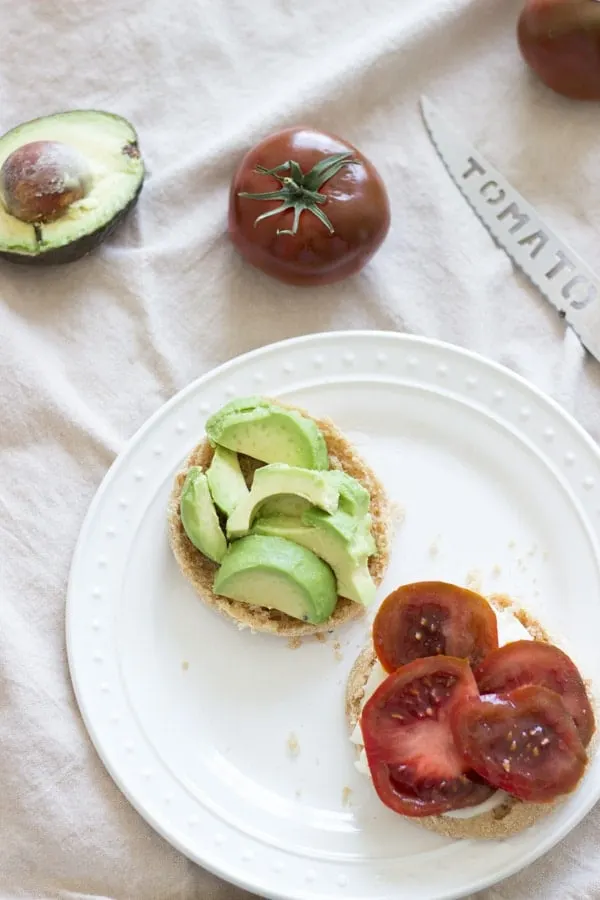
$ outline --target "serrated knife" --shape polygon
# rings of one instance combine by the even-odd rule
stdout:
[[[451,126],[431,101],[423,96],[421,102],[422,115],[433,144],[452,179],[494,239],[575,331],[584,347],[600,361],[600,280],[589,267],[539,216],[535,210],[490,163]]]

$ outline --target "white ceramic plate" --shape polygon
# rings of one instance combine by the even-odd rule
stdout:
[[[600,518],[600,454],[591,440],[558,406],[510,372],[457,348],[392,333],[347,332],[312,336],[274,345],[236,359],[198,380],[166,404],[136,435],[108,473],[89,510],[73,560],[67,607],[68,655],[77,698],[94,744],[114,780],[140,813],[164,837],[197,863],[264,897],[300,900],[439,900],[464,896],[516,872],[552,847],[585,815],[600,796],[600,761],[593,761],[579,790],[555,813],[518,837],[496,843],[450,842],[394,815],[380,804],[366,779],[357,773],[342,710],[345,678],[367,635],[368,622],[354,623],[322,644],[312,638],[293,651],[281,639],[241,632],[201,604],[179,574],[166,540],[165,509],[175,471],[202,434],[206,416],[234,396],[255,392],[282,396],[318,415],[328,413],[355,442],[382,478],[390,495],[407,512],[379,598],[403,581],[440,578],[461,583],[480,581],[484,591],[505,591],[517,597],[565,641],[584,673],[600,684],[600,575],[598,549]]]

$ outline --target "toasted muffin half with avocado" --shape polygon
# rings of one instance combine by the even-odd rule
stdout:
[[[179,567],[204,602],[236,622],[238,627],[293,637],[329,630],[361,615],[372,602],[388,564],[392,522],[385,492],[377,476],[330,420],[313,418],[303,410],[269,398],[253,397],[234,399],[207,420],[205,437],[193,450],[174,482],[168,510],[170,543]]]

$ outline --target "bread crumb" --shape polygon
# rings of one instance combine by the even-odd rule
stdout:
[[[301,637],[295,636],[290,638],[289,637],[287,644],[288,648],[293,650],[297,649],[302,645],[302,641]]]
[[[514,600],[509,596],[505,594],[495,594],[490,595],[489,600],[495,605],[501,609],[511,609],[514,605]]]
[[[471,590],[477,592],[481,592],[482,586],[482,580],[481,573],[477,570],[471,570],[467,573],[466,580],[466,587]]]
[[[294,732],[291,732],[287,740],[286,744],[288,753],[292,758],[296,758],[300,752],[300,747],[297,736]]]
[[[334,653],[334,657],[338,662],[343,660],[343,655],[341,652],[341,646],[340,642],[336,640],[333,644]]]
[[[510,797],[506,801],[499,806],[492,810],[492,815],[495,820],[500,821],[506,817],[511,812],[514,807],[519,801],[514,798]]]
[[[342,806],[347,807],[352,805],[351,802],[352,789],[344,785],[342,792]]]
[[[396,502],[390,502],[389,509],[390,518],[395,525],[399,526],[403,524],[405,517],[405,509],[401,505]]]
[[[513,538],[513,540],[510,540],[508,544],[509,549],[513,549],[516,545],[516,543]]]
[[[189,662],[187,661],[183,661],[182,664],[182,669],[183,671],[187,671],[189,668]]]
[[[548,643],[552,643],[551,638],[545,630],[536,619],[532,617],[528,611],[522,608],[514,610],[514,615],[518,620],[530,633],[534,638],[536,640],[544,641]]]
[[[501,566],[497,564],[495,564],[492,569],[492,577],[495,578],[499,577],[502,571]]]
[[[439,553],[440,549],[439,544],[441,536],[437,535],[430,545],[429,550],[429,555],[434,559]]]
[[[315,639],[319,642],[324,644],[327,640],[327,636],[324,632],[319,632],[315,634]]]

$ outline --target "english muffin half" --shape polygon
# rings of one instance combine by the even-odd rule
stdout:
[[[314,624],[300,620],[278,610],[230,599],[214,593],[213,586],[218,565],[207,558],[191,543],[182,524],[180,512],[181,491],[189,468],[195,465],[207,471],[214,454],[214,449],[208,439],[204,439],[194,448],[181,471],[176,475],[168,509],[168,524],[170,545],[181,570],[202,601],[236,623],[240,629],[248,628],[257,632],[266,632],[290,638],[331,630],[364,614],[365,606],[343,597],[338,597],[333,613],[325,622]],[[330,468],[342,470],[354,478],[368,491],[370,498],[371,531],[376,545],[376,553],[368,558],[368,569],[375,584],[379,586],[388,565],[392,532],[390,509],[383,486],[375,474],[348,440],[330,419],[311,417],[305,410],[267,398],[269,402],[285,409],[292,410],[315,422],[324,438],[329,458]],[[246,483],[250,486],[256,468],[263,464],[240,453],[240,464]]]

